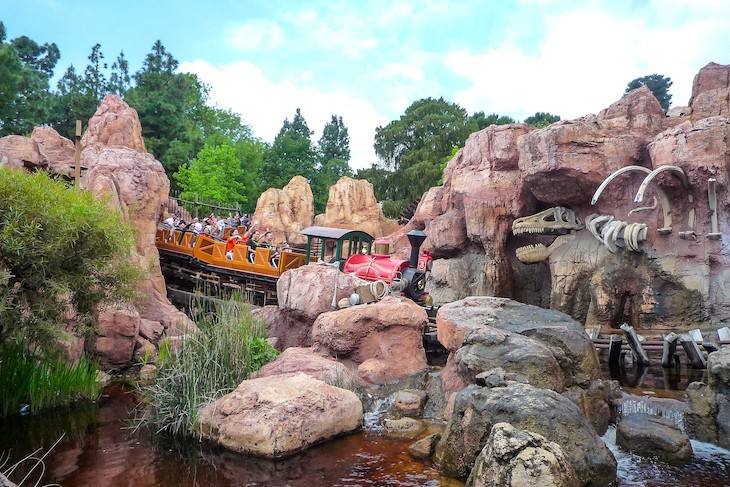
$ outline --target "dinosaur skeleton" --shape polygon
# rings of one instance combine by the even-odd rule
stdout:
[[[513,235],[517,236],[525,234],[564,235],[583,229],[585,226],[573,211],[567,208],[557,206],[529,216],[519,218],[514,221],[512,227]],[[516,255],[519,260],[527,265],[545,260],[562,242],[555,241],[548,247],[541,243],[524,246],[516,249]]]

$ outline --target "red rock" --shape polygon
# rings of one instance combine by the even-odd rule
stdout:
[[[52,173],[63,175],[68,177],[73,176],[75,163],[75,149],[74,142],[61,136],[53,128],[46,126],[35,127],[31,135],[31,139],[37,143],[40,150],[48,160],[49,169]]]
[[[315,321],[312,333],[314,349],[342,359],[348,359],[359,365],[358,370],[360,378],[369,383],[380,384],[395,378],[407,376],[426,367],[426,358],[422,343],[422,332],[428,320],[425,309],[407,299],[398,297],[387,297],[373,304],[357,306],[322,314]]]
[[[108,94],[104,98],[94,115],[90,120],[81,141],[84,148],[95,146],[102,147],[123,147],[138,152],[146,153],[141,126],[136,110],[128,106],[118,95]]]
[[[303,373],[334,386],[347,388],[354,380],[352,373],[341,363],[329,357],[323,356],[315,352],[313,348],[290,347],[285,350],[276,360],[265,365],[258,373],[258,377],[267,377],[297,372]]]
[[[716,116],[730,117],[730,65],[721,65],[711,62],[702,68],[694,78],[691,97],[689,101],[689,105],[692,109],[691,118],[696,121],[704,118]]]
[[[113,369],[127,365],[132,358],[139,332],[140,320],[139,314],[136,310],[110,309],[100,312],[97,319],[99,335],[93,346],[93,353],[98,358],[101,369]]]
[[[278,307],[295,318],[312,322],[322,313],[333,310],[332,302],[336,303],[343,298],[350,296],[358,285],[358,281],[355,277],[345,274],[330,266],[324,265],[309,265],[284,272],[277,283]],[[338,285],[335,295],[335,281]]]
[[[38,143],[28,138],[16,135],[10,135],[5,137],[0,138],[0,167],[25,168],[34,170],[48,166],[48,159],[40,150]]]

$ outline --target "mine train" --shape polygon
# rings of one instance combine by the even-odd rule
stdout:
[[[204,288],[214,291],[227,290],[240,290],[258,303],[271,304],[276,302],[276,282],[283,272],[311,263],[322,262],[338,267],[341,271],[378,284],[381,293],[399,293],[421,304],[430,304],[425,288],[426,278],[431,268],[432,257],[428,251],[421,252],[420,248],[427,235],[415,229],[407,234],[411,246],[410,259],[396,259],[389,255],[388,241],[376,240],[366,232],[354,230],[313,226],[300,231],[307,237],[306,249],[285,248],[278,252],[266,247],[259,247],[254,251],[244,244],[235,245],[232,259],[227,259],[225,238],[232,229],[227,229],[223,239],[217,239],[205,234],[195,236],[190,230],[165,228],[162,224],[157,230],[156,245],[159,252],[162,271],[169,288],[186,292],[190,292]]]

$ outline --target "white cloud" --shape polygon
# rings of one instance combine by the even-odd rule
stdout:
[[[420,67],[413,64],[404,64],[388,63],[378,70],[377,74],[378,78],[385,80],[391,80],[395,78],[402,78],[413,81],[423,81],[424,77],[423,71]]]
[[[636,77],[656,73],[671,77],[674,83],[671,89],[674,105],[685,105],[689,99],[693,75],[712,58],[703,58],[719,50],[715,46],[717,33],[727,32],[726,17],[685,19],[680,25],[656,27],[643,18],[616,18],[603,9],[583,9],[545,18],[546,34],[537,49],[528,54],[517,48],[492,48],[484,52],[460,51],[445,55],[444,61],[454,72],[470,80],[471,86],[457,93],[454,100],[471,111],[483,110],[512,116],[522,119],[538,111],[547,111],[570,119],[601,110],[620,98],[627,83]]]
[[[255,65],[245,62],[238,62],[217,68],[204,61],[181,62],[181,71],[195,73],[203,81],[211,86],[210,100],[218,106],[241,114],[245,122],[251,125],[255,135],[271,143],[279,131],[285,118],[292,119],[297,108],[301,108],[301,112],[310,128],[316,132],[311,139],[316,143],[321,135],[322,129],[334,114],[342,116],[350,137],[351,165],[354,169],[366,167],[377,160],[373,148],[375,127],[389,122],[376,109],[370,101],[343,93],[330,93],[311,88],[300,87],[289,81],[273,82]]]
[[[281,46],[284,42],[284,31],[277,23],[266,19],[258,19],[246,23],[235,28],[231,34],[228,41],[230,45],[236,48],[244,50],[256,50],[262,48],[269,48]]]

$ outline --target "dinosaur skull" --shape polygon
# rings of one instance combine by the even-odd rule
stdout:
[[[548,235],[565,235],[583,229],[584,225],[580,221],[575,212],[567,208],[557,206],[529,216],[519,218],[514,221],[512,227],[513,235],[518,236],[526,233]],[[541,243],[524,246],[516,249],[516,255],[519,260],[527,265],[545,260],[558,245],[554,242],[548,247]]]

